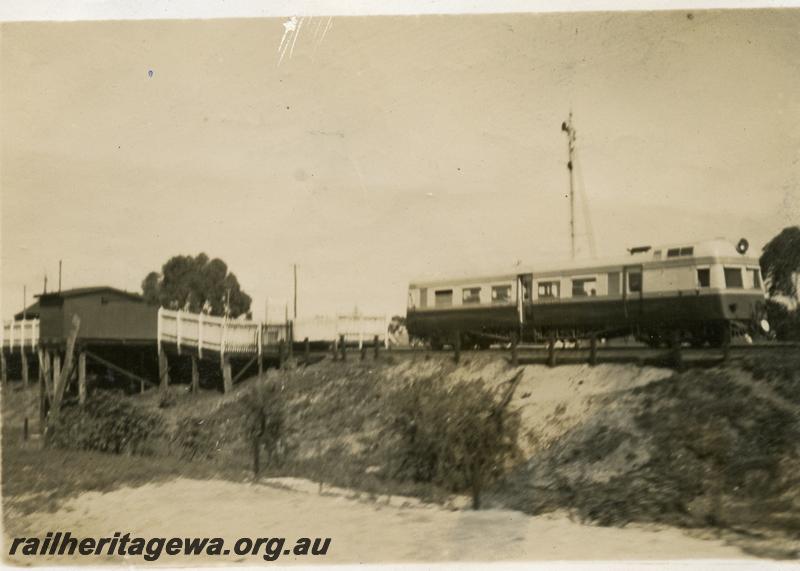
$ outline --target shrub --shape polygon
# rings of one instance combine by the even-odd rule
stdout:
[[[212,419],[191,416],[179,420],[173,436],[173,443],[177,445],[179,454],[190,459],[199,458],[210,458],[215,450],[218,440],[217,431],[218,427],[216,422]]]
[[[124,452],[135,454],[144,454],[149,451],[146,446],[152,439],[163,435],[164,429],[163,419],[159,414],[147,411],[131,402],[129,398],[120,393],[111,393],[98,391],[89,397],[84,406],[65,407],[61,412],[57,426],[51,428],[50,443],[57,447],[99,451],[120,454]]]
[[[266,449],[268,463],[280,462],[285,440],[286,401],[281,386],[276,380],[257,383],[252,389],[248,397],[243,400],[246,411],[246,416],[244,426],[244,437],[252,444],[254,473],[257,477],[260,472],[260,455],[262,444]]]
[[[520,424],[519,411],[509,411],[508,404],[522,374],[517,374],[500,400],[481,380],[448,385],[440,378],[412,380],[397,389],[390,400],[391,421],[388,429],[393,440],[390,470],[395,477],[440,485],[454,492],[470,491],[474,509],[479,509],[482,490],[505,471],[509,462],[519,457],[518,439]]]

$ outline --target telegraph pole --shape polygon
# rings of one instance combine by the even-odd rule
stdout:
[[[568,140],[568,161],[567,166],[569,173],[569,188],[570,210],[570,223],[571,253],[572,259],[575,259],[575,232],[574,209],[574,181],[573,158],[575,145],[576,133],[572,123],[572,112],[571,110],[567,121],[562,123],[561,130],[566,133]]]
[[[293,317],[296,322],[297,318],[297,266],[295,263],[293,266],[294,289],[293,304]]]

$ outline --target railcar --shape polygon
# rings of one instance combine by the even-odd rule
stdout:
[[[720,345],[733,335],[767,330],[764,286],[757,258],[746,255],[747,243],[743,239],[736,245],[721,239],[707,241],[654,247],[632,248],[627,256],[601,261],[579,261],[522,268],[490,275],[413,281],[408,288],[407,326],[410,337],[428,342],[434,349],[452,343],[458,335],[464,345],[482,347],[517,336],[523,341],[536,342],[551,338],[579,339],[594,335],[609,337],[632,335],[654,346],[675,337],[698,346],[705,344]]]

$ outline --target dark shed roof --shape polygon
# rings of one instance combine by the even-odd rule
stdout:
[[[40,309],[40,305],[38,301],[30,305],[23,311],[21,311],[14,315],[14,319],[18,321],[23,319],[23,316],[28,319],[35,319],[39,317]]]
[[[135,301],[144,301],[141,295],[109,286],[92,286],[52,292],[44,293],[35,295],[36,298],[44,298],[45,303],[69,298],[106,293],[114,293],[121,296],[127,297]],[[37,301],[27,307],[24,311],[20,311],[14,315],[14,320],[22,320],[24,314],[27,319],[34,319],[40,317],[40,302]]]
[[[143,301],[144,298],[141,295],[116,288],[108,286],[94,286],[90,287],[76,288],[59,292],[52,292],[40,294],[35,297],[42,299],[52,299],[59,298],[63,299],[105,293],[113,293],[131,298],[136,301]]]

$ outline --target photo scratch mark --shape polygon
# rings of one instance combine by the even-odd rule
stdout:
[[[279,55],[277,66],[280,66],[288,52],[289,59],[292,58],[297,41],[304,23],[312,29],[312,34],[314,41],[314,54],[323,41],[332,24],[333,17],[329,16],[325,22],[323,18],[318,19],[314,27],[313,17],[302,17],[292,16],[283,22],[284,31],[277,50]]]
[[[298,19],[296,16],[292,16],[283,23],[284,30],[278,49],[279,56],[278,65],[282,63],[283,59],[290,44],[294,38],[294,34],[298,27]]]

